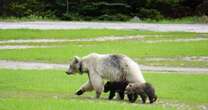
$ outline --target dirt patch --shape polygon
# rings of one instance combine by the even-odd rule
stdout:
[[[22,45],[3,45],[5,46],[0,46],[0,50],[11,49],[22,49],[35,48],[53,48],[57,46],[36,46]]]
[[[189,74],[195,74],[204,73],[208,73],[208,68],[201,68],[193,67],[195,68],[189,67],[172,67],[158,66],[152,66],[140,65],[141,69],[145,71],[161,72],[183,72]]]
[[[68,40],[66,39],[18,39],[16,40],[0,40],[0,44],[7,43],[47,43],[60,42],[65,42]]]
[[[16,61],[12,61],[0,60],[0,68],[13,69],[66,69],[67,67],[67,65],[61,64],[52,64],[46,63],[30,62],[26,62]]]
[[[148,58],[150,57],[146,58],[141,59],[143,60],[148,61],[197,61],[204,62],[208,62],[208,56],[189,56],[191,57],[188,56],[186,57],[165,57],[167,58],[161,57],[156,57]],[[140,61],[139,60],[139,59],[136,58],[136,60]]]
[[[63,42],[83,42],[98,41],[98,42],[105,41],[110,41],[121,40],[125,40],[138,39],[136,40],[141,39],[145,38],[142,36],[125,36],[121,37],[115,36],[108,36],[104,37],[90,38],[72,39],[26,39],[10,40],[0,40],[0,44],[7,43],[48,43]]]
[[[54,64],[46,63],[30,62],[13,61],[0,60],[0,68],[15,69],[57,69],[66,70],[68,66],[68,64]],[[180,72],[178,73],[183,72],[189,74],[200,74],[200,73],[204,74],[208,73],[208,68],[191,68],[175,67],[170,67],[154,66],[140,65],[140,66],[143,71],[147,71],[162,72]]]
[[[178,110],[197,110],[195,109],[200,110],[208,110],[208,105],[200,104],[188,104],[180,102],[174,101],[161,101],[161,100],[158,102],[156,103],[163,106],[163,108],[176,108]]]
[[[199,110],[208,110],[208,105],[200,105],[198,106]]]
[[[89,38],[72,39],[25,39],[9,40],[0,40],[0,44],[11,43],[18,43],[16,44],[21,43],[48,43],[65,42],[91,42],[95,41],[100,42],[109,41],[126,40],[138,40],[142,41],[146,43],[153,43],[170,42],[183,42],[200,41],[204,41],[208,40],[208,38],[182,38],[184,39],[180,38],[174,39],[156,40],[144,40],[144,36],[125,36],[121,37],[117,36],[103,36],[105,37]]]
[[[167,40],[169,39],[163,40],[147,40],[143,42],[148,43],[155,43],[168,42],[186,42],[199,41],[203,41],[208,40],[208,38],[185,38],[187,39],[183,38],[185,39],[177,38],[179,39],[173,39]]]

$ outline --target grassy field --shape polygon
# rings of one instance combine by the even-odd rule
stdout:
[[[103,93],[101,99],[94,99],[95,93],[93,92],[86,93],[81,96],[74,95],[75,91],[87,80],[87,75],[81,75],[67,76],[64,72],[64,70],[22,70],[0,69],[0,110],[71,110],[78,109],[95,110],[99,109],[104,110],[131,110],[135,109],[150,110],[204,110],[208,108],[208,86],[205,85],[208,83],[208,74],[191,75],[187,74],[169,73],[144,72],[145,79],[150,82],[155,86],[159,99],[157,103],[153,104],[141,104],[140,100],[133,104],[128,102],[126,98],[125,101],[119,101],[115,100],[111,101],[107,100],[108,94]],[[54,63],[68,63],[75,55],[84,56],[92,52],[103,53],[109,53],[126,54],[141,64],[157,66],[200,67],[208,68],[208,61],[200,58],[204,57],[208,57],[208,33],[169,32],[154,32],[138,30],[121,30],[99,29],[64,30],[41,30],[15,29],[13,30],[0,30],[0,41],[19,39],[66,39],[101,38],[104,36],[109,37],[123,37],[132,36],[139,37],[138,39],[134,39],[110,41],[83,41],[44,43],[15,43],[5,43],[1,42],[0,46],[19,46],[23,45],[32,46],[54,46],[56,47],[46,48],[18,49],[0,49],[0,60],[30,61]],[[195,59],[186,60],[187,57]]]
[[[0,38],[1,40],[16,39],[26,39],[45,38],[64,38],[68,39],[81,38],[92,38],[106,36],[118,36],[137,35],[166,35],[166,37],[173,35],[178,35],[175,37],[190,37],[195,35],[198,33],[194,33],[190,32],[191,33],[185,32],[157,32],[138,30],[122,30],[104,29],[85,29],[67,30],[40,30],[22,29],[0,29]]]
[[[6,110],[15,109],[25,109],[29,110],[38,109],[34,106],[38,106],[39,109],[79,109],[83,108],[88,109],[107,109],[104,107],[108,107],[108,109],[142,109],[146,110],[151,109],[173,109],[178,108],[173,106],[172,108],[164,107],[165,103],[170,103],[170,105],[176,103],[183,103],[187,105],[192,107],[193,109],[197,109],[197,106],[201,104],[207,104],[208,100],[208,94],[205,92],[208,91],[208,87],[206,85],[208,82],[208,75],[194,75],[162,74],[148,73],[150,72],[144,74],[147,81],[152,83],[156,87],[157,93],[159,97],[159,101],[155,104],[151,105],[147,104],[144,105],[140,104],[142,102],[137,101],[138,104],[131,104],[126,101],[122,102],[118,101],[107,101],[107,94],[103,94],[101,99],[93,99],[92,97],[95,95],[94,92],[84,94],[83,96],[75,96],[74,94],[78,87],[87,80],[87,75],[82,75],[67,76],[64,71],[56,70],[57,71],[51,70],[10,70],[0,69],[1,74],[0,81],[1,81],[0,88],[0,109]]]
[[[140,38],[138,39],[127,40],[111,41],[104,41],[100,42],[96,41],[80,42],[76,41],[76,42],[37,43],[0,43],[0,46],[15,45],[19,46],[23,45],[38,46],[56,46],[47,49],[43,48],[23,49],[1,50],[0,59],[26,61],[36,61],[54,63],[67,63],[72,57],[76,55],[81,56],[94,52],[103,53],[114,53],[125,54],[133,58],[137,61],[142,64],[155,65],[178,66],[191,67],[208,67],[208,63],[202,60],[198,61],[186,61],[180,60],[180,58],[187,57],[202,57],[208,55],[208,33],[199,33],[177,32],[157,32],[130,30],[120,30],[98,29],[64,30],[35,30],[21,29],[19,30],[0,30],[0,40],[23,39],[51,39],[49,38],[58,39],[68,39],[97,38],[101,38],[104,36],[108,37],[115,36],[115,37],[120,36],[124,37],[127,36],[135,36]],[[156,61],[147,60],[150,58],[175,58],[179,60],[170,61],[164,60],[166,61],[154,60]],[[196,39],[196,40],[186,41],[182,40],[188,40],[190,39]],[[197,40],[201,38],[206,40]]]

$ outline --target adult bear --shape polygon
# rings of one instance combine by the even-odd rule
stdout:
[[[69,75],[76,73],[88,73],[89,80],[84,84],[80,87],[80,89],[75,93],[78,95],[80,95],[87,91],[91,91],[94,89],[96,92],[96,98],[99,98],[104,88],[104,85],[102,79],[106,79],[112,81],[119,81],[126,80],[126,81],[134,83],[134,82],[139,83],[143,83],[147,82],[145,81],[139,66],[138,64],[128,57],[124,55],[106,54],[101,54],[93,53],[88,55],[83,57],[84,58],[74,57],[74,58],[70,64],[68,70],[65,72]]]

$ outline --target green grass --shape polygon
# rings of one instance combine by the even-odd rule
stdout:
[[[25,39],[42,38],[66,38],[70,39],[77,38],[92,38],[100,36],[119,36],[132,35],[136,35],[140,33],[139,31],[135,30],[120,30],[102,29],[87,29],[69,30],[39,30],[21,29],[11,29],[7,30],[0,30],[0,38],[1,40],[6,39]]]
[[[152,23],[157,23],[168,24],[172,23],[170,24],[196,24],[194,23],[207,24],[208,22],[208,16],[200,16],[202,17],[194,16],[190,16],[192,17],[187,17],[172,19],[161,19],[157,20],[151,19],[145,19],[139,22]]]
[[[207,103],[208,101],[208,93],[207,95],[205,91],[207,91],[208,89],[206,86],[208,79],[208,75],[193,75],[175,74],[154,74],[154,72],[152,73],[146,73],[145,76],[147,80],[148,81],[153,83],[158,91],[158,95],[162,97],[159,97],[162,99],[177,100],[188,102]]]
[[[105,109],[112,110],[152,110],[152,109],[157,110],[175,110],[173,107],[169,108],[164,108],[160,106],[156,105],[139,105],[120,102],[115,102],[104,100],[104,101],[93,99],[89,100],[81,99],[73,99],[69,100],[57,99],[10,99],[2,100],[0,98],[0,101],[2,101],[2,103],[0,103],[0,109],[7,110],[12,110],[10,109],[17,110],[84,110],[98,110],[96,109],[103,110],[107,110]]]
[[[208,87],[206,85],[208,82],[208,75],[196,75],[174,74],[156,74],[152,72],[145,73],[144,75],[147,81],[152,83],[156,87],[156,92],[159,98],[159,103],[151,105],[147,104],[144,105],[137,101],[136,104],[131,104],[126,101],[107,101],[107,94],[103,93],[101,99],[96,100],[96,99],[90,97],[95,96],[94,92],[87,93],[80,96],[75,96],[74,94],[77,89],[87,80],[87,75],[80,75],[68,76],[63,72],[65,71],[55,70],[13,70],[1,69],[0,72],[0,109],[7,110],[15,110],[52,109],[52,110],[59,109],[80,109],[82,108],[87,110],[90,109],[109,109],[111,110],[116,109],[120,109],[124,110],[129,109],[142,109],[146,110],[153,109],[160,110],[175,109],[175,107],[171,108],[164,106],[164,102],[174,103],[175,101],[186,104],[194,108],[199,104],[208,104],[208,94],[205,92],[208,91]]]
[[[64,70],[16,70],[0,69],[0,110],[58,110],[82,109],[91,110],[95,110],[99,109],[104,110],[108,109],[113,110],[119,109],[120,110],[148,110],[152,109],[157,110],[172,110],[185,109],[198,110],[200,105],[208,106],[208,86],[205,85],[208,83],[208,75],[204,74],[197,75],[177,74],[169,74],[150,72],[144,73],[145,79],[150,82],[155,86],[159,99],[156,104],[140,104],[139,100],[134,104],[129,103],[126,98],[125,101],[107,100],[108,94],[103,93],[101,98],[99,100],[92,98],[96,94],[93,92],[88,92],[81,96],[75,96],[74,94],[77,89],[88,79],[86,74],[82,75],[67,76],[64,72]],[[192,56],[208,56],[208,40],[200,41],[178,42],[168,42],[148,43],[145,41],[166,40],[182,38],[184,39],[195,38],[207,38],[208,34],[206,33],[198,34],[200,33],[174,32],[158,32],[131,30],[92,29],[68,30],[41,30],[15,29],[13,30],[0,30],[0,40],[17,39],[53,38],[64,38],[68,39],[85,38],[92,38],[106,36],[119,36],[140,35],[145,37],[140,40],[106,41],[102,42],[75,42],[53,43],[2,43],[1,46],[10,45],[32,45],[59,46],[56,48],[45,48],[23,49],[0,50],[0,60],[38,61],[38,62],[61,63],[68,63],[71,58],[76,55],[83,56],[93,52],[102,53],[111,53],[126,54],[140,63],[138,64],[155,65],[180,66],[207,67],[207,61],[182,61],[178,60],[172,61],[149,61],[144,59],[153,58],[172,58]],[[180,108],[179,105],[184,105],[190,107],[188,108],[184,107]]]
[[[196,67],[207,67],[208,63],[201,61],[197,62],[191,61],[151,61],[143,60],[144,58],[147,59],[153,57],[171,57],[202,56],[208,56],[208,40],[200,41],[178,42],[168,42],[148,43],[148,41],[172,40],[179,39],[187,39],[208,38],[208,34],[206,33],[177,32],[156,32],[137,30],[123,30],[101,29],[90,29],[68,30],[41,30],[19,29],[10,29],[8,30],[0,30],[0,40],[17,39],[32,39],[39,38],[43,39],[48,38],[53,38],[57,39],[61,38],[68,39],[89,38],[93,38],[105,36],[123,36],[123,37],[131,35],[142,36],[141,39],[137,40],[110,41],[98,42],[72,42],[50,43],[1,43],[0,46],[9,45],[28,45],[37,46],[41,45],[46,46],[59,46],[56,48],[46,48],[24,49],[1,50],[0,59],[3,60],[10,60],[31,61],[35,61],[55,63],[67,63],[74,55],[80,56],[84,56],[88,54],[93,52],[102,53],[112,53],[125,54],[137,60],[140,64],[151,65],[173,66]]]
[[[156,32],[137,30],[122,30],[104,29],[86,29],[68,30],[40,30],[22,29],[0,29],[0,40],[13,39],[25,39],[44,38],[65,38],[69,39],[80,38],[93,38],[103,36],[118,36],[137,35],[170,35],[183,36],[187,36],[189,37],[197,34],[197,33],[179,32]]]
[[[61,47],[53,48],[49,48],[45,49],[43,48],[27,49],[1,50],[0,59],[22,60],[27,61],[41,61],[48,62],[65,63],[75,55],[82,56],[86,55],[93,52],[102,53],[114,53],[125,54],[133,58],[152,57],[160,57],[191,56],[207,56],[208,54],[208,41],[190,42],[185,42],[159,43],[155,43],[151,44],[135,41],[115,41],[113,42],[97,42],[75,43],[71,43],[63,45],[61,44],[60,43]]]

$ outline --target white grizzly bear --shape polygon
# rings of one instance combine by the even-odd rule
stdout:
[[[90,91],[94,89],[96,92],[96,98],[99,98],[104,88],[104,85],[102,79],[106,79],[112,81],[119,81],[126,80],[129,82],[143,83],[147,82],[145,81],[139,66],[138,64],[128,57],[124,55],[105,54],[101,54],[93,53],[82,58],[76,57],[74,57],[74,58],[70,64],[68,69],[66,72],[68,75],[76,73],[88,73],[89,80],[84,84],[80,87],[80,89],[75,93],[78,95],[80,95],[87,91]]]

